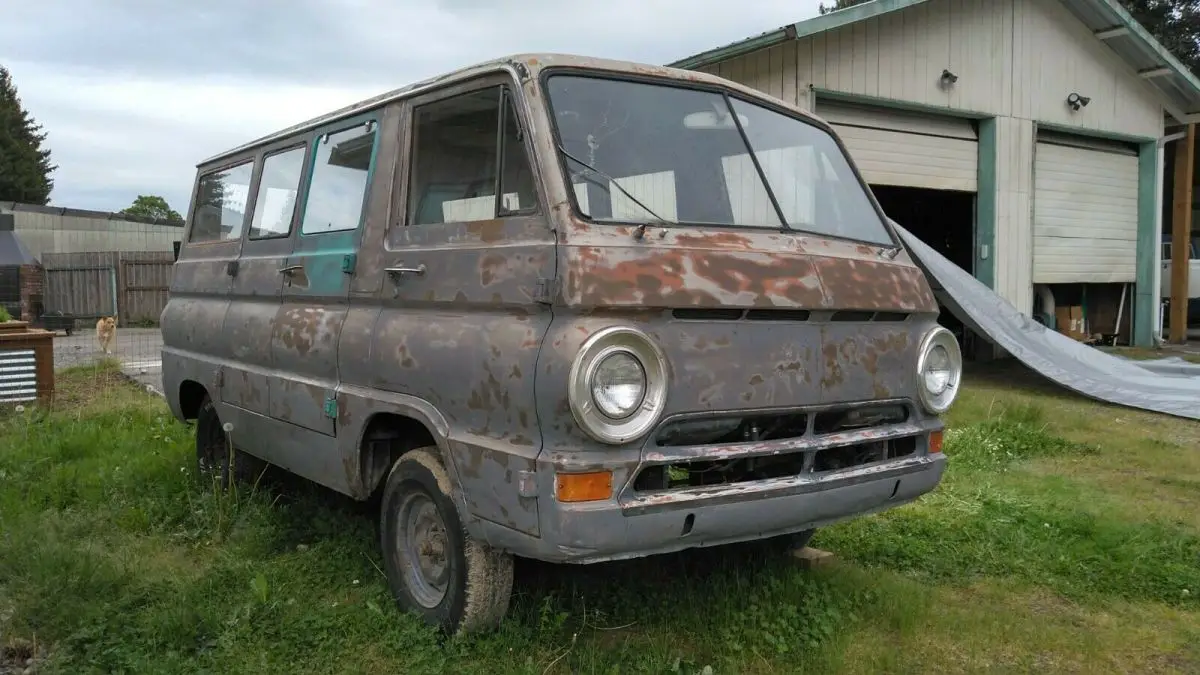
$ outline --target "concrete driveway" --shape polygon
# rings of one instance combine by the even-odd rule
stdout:
[[[157,392],[162,392],[161,371],[161,356],[162,338],[158,328],[122,328],[117,330],[117,338],[111,347],[110,357],[120,360],[125,373],[143,385],[151,387]],[[55,369],[90,363],[106,357],[96,338],[94,329],[77,330],[69,337],[59,333],[54,341]]]

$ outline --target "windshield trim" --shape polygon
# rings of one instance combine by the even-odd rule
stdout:
[[[568,161],[558,149],[563,144],[555,118],[552,99],[549,94],[548,79],[556,75],[572,75],[587,78],[669,86],[721,95],[732,112],[731,99],[770,110],[794,120],[814,127],[829,135],[843,154],[855,178],[867,197],[891,243],[867,240],[854,237],[817,231],[791,225],[784,219],[773,190],[755,159],[760,178],[776,210],[782,226],[699,223],[679,220],[667,223],[654,221],[653,226],[674,229],[705,229],[783,233],[831,239],[886,249],[905,250],[897,233],[863,177],[842,139],[828,123],[818,118],[801,115],[768,99],[734,90],[730,87],[655,75],[637,74],[574,66],[556,66],[542,69],[537,80],[547,114],[554,148],[555,162],[559,170],[559,180],[563,181],[569,202],[574,216],[590,224],[614,226],[635,226],[647,224],[642,221],[607,219],[600,220],[583,213],[573,190],[569,188],[569,170]],[[733,115],[752,158],[755,152],[739,122]]]

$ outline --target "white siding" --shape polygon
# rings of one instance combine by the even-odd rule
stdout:
[[[834,126],[868,183],[875,184],[973,192],[977,190],[978,150],[975,133],[969,122],[961,119],[945,118],[835,104],[817,100],[816,113]]]
[[[1014,101],[1010,115],[1017,117],[1076,127],[1152,137],[1160,137],[1163,126],[1163,110],[1153,91],[1131,68],[1098,39],[1057,0],[1008,0],[1014,2],[1014,34],[1019,46],[1014,53],[1014,62],[1009,77],[1013,78]],[[1072,112],[1064,102],[1072,91],[1091,98],[1091,104],[1077,112]]]
[[[1039,142],[1036,146],[1034,216],[1033,279],[1034,283],[1090,283],[1135,282],[1136,276],[1137,219],[1138,215],[1138,156],[1131,151],[1120,152]]]
[[[737,81],[808,109],[808,87],[954,109],[1148,137],[1162,135],[1162,109],[1152,88],[1055,0],[933,0],[919,5],[703,68],[707,72]],[[1072,91],[1092,98],[1090,105],[1078,112],[1071,112],[1064,103]],[[946,67],[960,77],[948,91],[938,87],[938,78]]]
[[[993,254],[996,292],[1016,308],[1027,315],[1032,313],[1032,205],[1033,191],[1031,167],[1033,163],[1034,137],[1034,125],[1030,121],[999,117],[996,130],[997,158],[996,240]]]

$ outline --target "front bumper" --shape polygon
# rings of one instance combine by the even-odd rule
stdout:
[[[521,556],[554,562],[589,563],[623,559],[758,539],[803,531],[898,506],[928,493],[940,483],[947,461],[941,453],[927,453],[923,449],[912,456],[833,472],[648,493],[622,492],[616,499],[600,502],[560,503],[551,496],[540,499],[541,538],[529,537],[493,523],[482,523],[485,541]]]

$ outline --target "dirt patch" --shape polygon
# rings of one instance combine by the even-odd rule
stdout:
[[[133,384],[120,372],[120,366],[111,362],[102,364],[79,366],[63,370],[56,374],[55,391],[53,399],[49,405],[53,411],[77,410],[94,406],[112,398],[112,394],[117,392],[126,393],[141,389]]]

